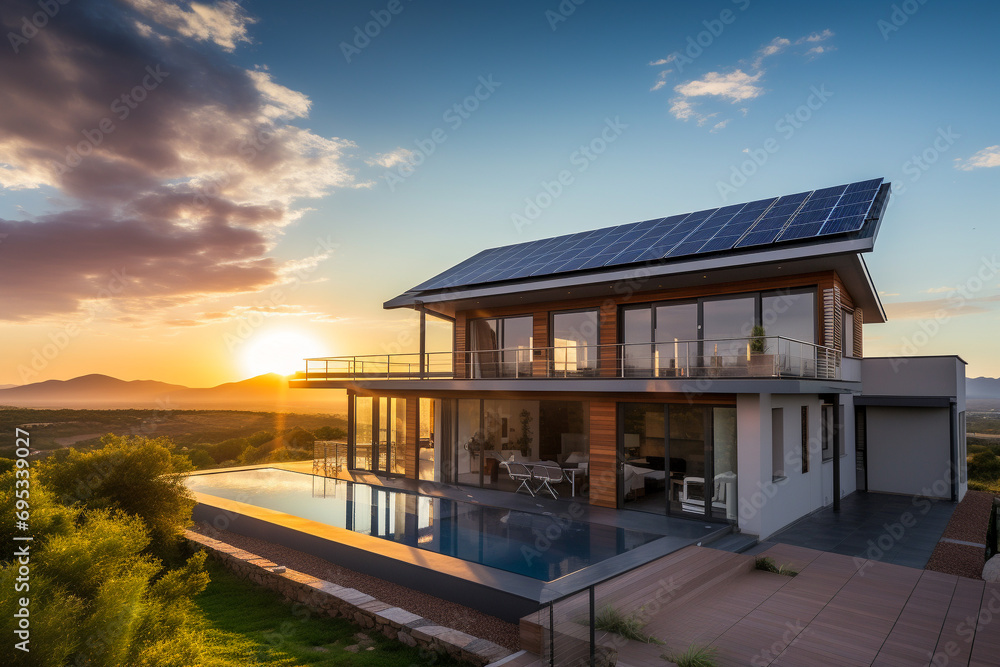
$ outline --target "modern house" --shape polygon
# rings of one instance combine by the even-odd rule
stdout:
[[[762,539],[806,514],[864,490],[960,499],[965,495],[964,362],[957,357],[864,358],[863,327],[887,320],[863,257],[872,252],[891,192],[882,178],[485,250],[383,304],[386,309],[411,308],[420,313],[420,349],[417,353],[310,359],[291,386],[347,389],[349,410],[348,464],[351,469],[420,480],[524,492],[542,486],[530,471],[543,469],[561,498],[605,507],[729,523]],[[427,317],[452,324],[452,350],[426,350]]]

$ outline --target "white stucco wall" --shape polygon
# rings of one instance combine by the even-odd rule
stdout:
[[[869,406],[867,410],[868,450],[868,482],[870,491],[950,498],[950,432],[949,409],[943,408],[878,407]]]
[[[798,519],[833,502],[833,461],[822,463],[821,401],[816,395],[738,395],[737,410],[739,446],[739,524],[741,531],[758,535],[762,540]],[[840,459],[842,496],[855,491],[854,424],[853,403],[848,395],[842,398],[844,405],[844,424],[841,432],[846,444],[846,455]],[[772,480],[772,410],[776,408],[782,408],[784,479]],[[801,408],[804,404],[809,408],[809,471],[803,474],[801,462]]]
[[[938,357],[888,357],[866,358],[862,360],[861,373],[864,396],[959,396],[960,391],[964,404],[965,364],[956,356],[940,356]]]

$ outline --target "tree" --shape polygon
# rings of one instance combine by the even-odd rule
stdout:
[[[183,566],[166,572],[154,582],[163,569],[159,561],[146,552],[150,537],[141,519],[114,509],[87,509],[63,506],[43,482],[33,480],[30,488],[32,505],[29,588],[16,589],[20,564],[14,558],[0,564],[0,631],[15,642],[22,597],[30,600],[30,639],[27,653],[14,649],[19,665],[88,665],[95,667],[126,665],[189,665],[202,663],[205,652],[199,617],[192,600],[208,583],[203,553],[194,554]],[[16,499],[13,471],[0,476],[0,522],[7,533],[15,525]]]
[[[183,474],[192,468],[187,457],[171,454],[169,439],[137,436],[117,436],[108,434],[102,438],[102,448],[84,452],[73,449],[65,450],[37,467],[38,478],[57,496],[62,504],[90,509],[118,510],[142,520],[151,538],[151,553],[169,557],[174,555],[183,527],[189,523],[195,502],[185,486]]]
[[[345,429],[339,427],[325,426],[321,426],[313,431],[316,440],[325,441],[343,440],[347,437],[347,433]]]

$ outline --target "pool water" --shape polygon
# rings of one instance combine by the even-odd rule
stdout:
[[[364,484],[269,468],[189,476],[185,482],[192,491],[252,505],[507,571],[543,581],[553,580],[663,537],[659,535],[597,524],[571,518],[568,512],[560,515],[525,512],[386,489]]]

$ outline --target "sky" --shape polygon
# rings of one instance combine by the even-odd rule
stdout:
[[[95,373],[206,387],[272,370],[289,372],[308,356],[389,353],[416,349],[416,316],[410,311],[384,311],[381,304],[482,249],[878,177],[893,183],[893,197],[874,250],[865,259],[889,316],[888,324],[865,326],[865,355],[958,354],[968,362],[968,376],[999,376],[1000,272],[995,214],[1000,203],[1000,91],[996,84],[1000,7],[986,3],[924,1],[819,3],[538,1],[534,2],[177,2],[150,0],[46,2],[9,0],[0,5],[0,338],[0,386]],[[431,345],[445,346],[440,328]]]

